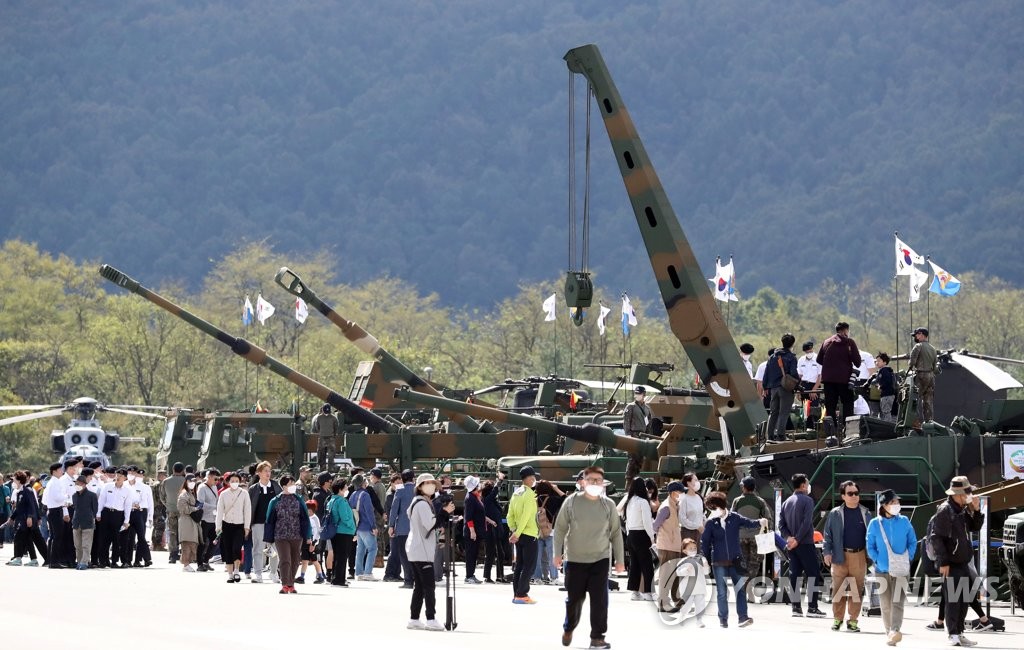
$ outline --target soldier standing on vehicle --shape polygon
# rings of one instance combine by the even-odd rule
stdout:
[[[330,404],[325,403],[318,414],[314,416],[311,427],[311,433],[319,435],[317,451],[317,462],[322,470],[329,470],[334,466],[337,449],[337,438],[340,434],[340,423],[337,417],[332,413]]]
[[[158,470],[156,484],[151,486],[153,492],[154,510],[152,538],[152,549],[163,551],[167,549],[164,543],[165,530],[167,515],[167,511],[163,501],[161,486],[162,482],[166,479],[167,475],[166,470]]]
[[[645,404],[646,390],[644,386],[637,386],[634,390],[635,401],[626,406],[623,415],[623,428],[626,436],[640,437],[651,432],[651,425],[652,415],[650,407]]]
[[[185,468],[183,463],[177,461],[172,468],[173,475],[168,477],[161,482],[159,491],[167,513],[166,522],[168,538],[169,564],[175,564],[179,557],[178,526],[179,515],[177,507],[177,499],[185,480]]]
[[[913,333],[915,344],[910,354],[910,371],[914,373],[914,379],[920,406],[919,411],[921,422],[931,421],[933,417],[933,410],[935,375],[937,364],[937,352],[928,340],[929,332],[927,328],[919,327]]]

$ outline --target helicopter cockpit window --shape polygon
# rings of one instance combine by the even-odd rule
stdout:
[[[249,442],[252,438],[255,433],[255,429],[251,428],[247,428],[238,431],[236,438],[236,446],[247,446]]]
[[[233,427],[229,425],[225,425],[222,432],[222,445],[227,446],[231,445],[231,436],[233,431]]]

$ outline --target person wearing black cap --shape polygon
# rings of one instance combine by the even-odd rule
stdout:
[[[634,401],[625,407],[623,415],[623,428],[626,435],[635,437],[639,437],[651,432],[651,428],[652,414],[650,408],[645,402],[646,394],[646,390],[644,386],[636,386],[634,389]]]
[[[131,560],[134,551],[134,561],[132,565],[136,567],[148,567],[152,565],[152,558],[146,535],[147,526],[152,524],[152,520],[154,509],[152,490],[145,482],[143,476],[145,471],[135,466],[129,467],[128,487],[132,494],[132,499],[130,521],[131,525],[128,534],[128,559]]]
[[[66,478],[67,472],[77,466],[77,461],[72,458],[60,463],[55,463],[50,466],[51,478],[47,483],[42,496],[42,503],[47,509],[46,515],[49,533],[48,542],[48,566],[52,569],[68,568],[74,565],[74,550],[71,525],[71,498],[73,491],[73,479]]]
[[[101,536],[99,564],[102,568],[123,568],[128,566],[126,559],[126,533],[130,524],[131,501],[132,495],[125,483],[128,473],[124,468],[116,470],[114,482],[106,484],[100,492],[98,502],[100,528],[99,532]]]
[[[802,355],[798,358],[797,369],[801,384],[802,399],[811,401],[811,407],[819,406],[818,392],[821,386],[821,367],[816,360],[812,341],[808,341],[802,344]]]
[[[506,582],[505,573],[505,540],[502,510],[499,500],[501,485],[505,478],[505,473],[498,471],[494,481],[486,481],[481,491],[485,512],[486,533],[485,542],[484,583],[495,583],[491,578],[492,565],[496,572],[496,581],[502,583]]]
[[[527,465],[520,469],[521,486],[515,490],[509,504],[507,519],[508,526],[511,533],[509,543],[516,545],[516,557],[513,573],[513,585],[514,593],[513,604],[533,604],[537,602],[529,597],[530,581],[537,559],[537,539],[539,532],[537,521],[537,499],[533,487],[539,478],[533,467]]]
[[[75,492],[72,498],[74,507],[72,523],[74,545],[76,554],[76,569],[85,570],[89,568],[91,561],[91,555],[98,511],[98,498],[96,494],[88,489],[89,477],[81,475],[76,479]]]
[[[894,647],[902,638],[901,629],[907,593],[908,575],[892,575],[900,572],[891,570],[890,557],[907,554],[907,572],[917,550],[917,540],[913,527],[908,518],[900,514],[901,507],[900,500],[892,489],[882,491],[879,500],[880,514],[869,522],[867,533],[867,555],[874,563],[879,585],[879,594],[883,623],[887,637],[887,644]]]
[[[332,414],[330,404],[325,403],[318,414],[314,416],[311,425],[311,433],[318,435],[317,461],[321,470],[329,470],[334,466],[337,449],[337,438],[341,431],[340,423],[336,415]]]
[[[756,493],[756,480],[751,476],[746,476],[740,481],[742,494],[734,499],[731,506],[731,510],[749,519],[767,519],[770,526],[774,515],[765,500]],[[758,530],[742,528],[739,531],[739,541],[743,565],[742,572],[747,578],[752,578],[758,575],[758,570],[761,566],[761,556],[758,552],[755,536]]]
[[[928,340],[929,332],[927,328],[919,327],[912,332],[915,344],[910,353],[909,371],[914,373],[914,379],[917,392],[921,422],[931,421],[933,417],[933,410],[935,375],[935,371],[937,367],[937,352]]]

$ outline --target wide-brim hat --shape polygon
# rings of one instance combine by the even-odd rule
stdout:
[[[464,481],[464,486],[467,492],[471,492],[478,488],[480,484],[480,479],[475,476],[467,476]]]
[[[432,474],[428,473],[422,473],[416,477],[415,487],[418,488],[425,483],[432,483],[437,486],[439,486],[439,483]]]
[[[879,505],[884,506],[888,505],[889,503],[898,498],[893,489],[887,489],[882,491],[879,497]]]
[[[971,493],[978,487],[971,484],[969,480],[966,476],[957,476],[951,480],[949,489],[945,491],[945,494],[952,496],[953,495],[962,495]]]

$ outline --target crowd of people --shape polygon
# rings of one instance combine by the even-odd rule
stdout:
[[[780,346],[768,350],[767,359],[754,370],[750,360],[755,351],[753,344],[745,343],[740,346],[741,357],[769,414],[766,437],[772,441],[785,441],[794,400],[797,396],[810,409],[822,408],[828,430],[842,437],[847,417],[871,414],[872,410],[862,393],[874,383],[878,387],[878,404],[876,414],[882,420],[895,421],[897,413],[897,378],[890,364],[890,355],[881,350],[874,356],[859,349],[847,322],[837,322],[834,334],[824,341],[815,353],[813,341],[803,342],[799,358],[795,353],[796,337],[789,332],[780,336]],[[914,341],[909,357],[908,372],[912,376],[917,392],[918,413],[914,421],[916,427],[933,419],[934,382],[938,359],[937,350],[930,344],[928,329],[919,326],[912,334]]]

